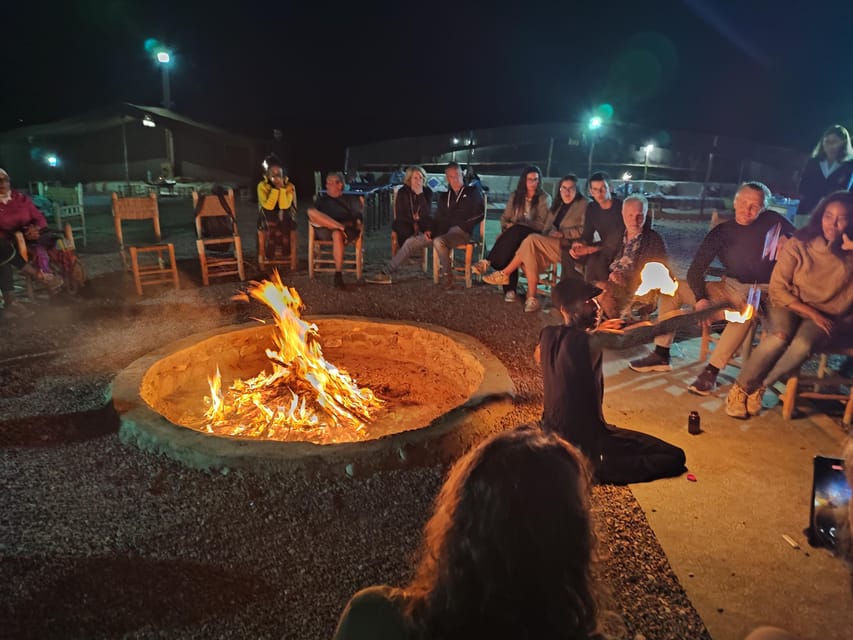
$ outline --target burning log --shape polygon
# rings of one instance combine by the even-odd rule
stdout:
[[[294,429],[326,431],[331,428],[346,428],[361,434],[373,414],[383,403],[368,388],[360,388],[347,372],[336,367],[324,359],[316,325],[301,319],[302,300],[295,289],[284,286],[278,273],[274,272],[271,281],[252,282],[246,295],[262,302],[273,310],[275,323],[274,348],[264,351],[272,367],[270,374],[263,371],[251,379],[234,381],[224,393],[219,368],[209,380],[210,396],[204,398],[209,407],[205,413],[208,432],[229,435],[246,435],[255,437],[278,438]]]

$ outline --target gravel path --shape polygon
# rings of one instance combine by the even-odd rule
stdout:
[[[35,302],[40,317],[29,323],[0,322],[4,338],[0,347],[0,514],[0,627],[5,638],[329,638],[347,598],[359,588],[375,583],[401,584],[407,580],[419,533],[446,470],[439,466],[387,470],[368,477],[313,478],[297,472],[210,474],[188,470],[171,461],[126,447],[118,441],[116,419],[108,404],[110,379],[131,361],[158,346],[193,333],[266,315],[260,307],[230,302],[235,282],[198,289],[198,265],[189,250],[182,250],[185,290],[162,290],[137,301],[108,253],[82,255],[94,278],[81,298]],[[535,419],[541,413],[542,382],[530,356],[541,326],[554,321],[548,313],[524,314],[520,304],[507,305],[491,286],[444,293],[414,271],[404,282],[390,286],[359,285],[344,293],[331,289],[329,276],[310,282],[304,269],[285,279],[301,292],[309,313],[339,313],[429,322],[471,334],[489,347],[507,366],[519,391],[517,407],[495,430]],[[621,637],[656,639],[710,638],[628,488],[597,487],[593,501],[600,530],[602,559],[598,570],[610,596],[610,607]],[[369,244],[368,261],[375,264],[388,249],[385,237]]]

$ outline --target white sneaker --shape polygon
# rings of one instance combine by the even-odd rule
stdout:
[[[515,302],[517,299],[517,295],[516,291],[512,290],[510,290],[505,293],[504,300],[505,302],[510,303]]]
[[[524,313],[529,313],[538,311],[542,308],[538,298],[527,298],[525,302],[524,309]]]

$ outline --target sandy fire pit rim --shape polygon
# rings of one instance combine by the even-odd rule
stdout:
[[[480,362],[483,368],[483,380],[466,401],[423,427],[360,442],[321,445],[307,442],[254,441],[205,433],[174,424],[153,409],[139,396],[142,378],[155,362],[178,351],[220,334],[265,326],[257,321],[224,326],[194,334],[162,346],[138,358],[116,376],[111,387],[113,405],[120,417],[120,436],[123,443],[136,445],[141,449],[163,453],[193,468],[220,469],[267,463],[276,466],[281,463],[312,459],[330,463],[370,459],[380,453],[392,452],[404,463],[410,447],[429,447],[430,442],[445,436],[466,423],[478,420],[492,404],[503,405],[500,414],[508,412],[517,391],[504,365],[480,342],[469,335],[429,323],[395,320],[339,314],[305,316],[305,320],[312,322],[327,320],[350,320],[356,322],[412,326],[444,335],[456,341]]]

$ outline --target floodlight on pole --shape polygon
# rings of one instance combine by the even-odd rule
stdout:
[[[57,167],[59,163],[59,160],[57,156],[53,154],[49,154],[45,159],[48,166],[53,167]]]
[[[598,116],[593,116],[589,121],[588,125],[590,130],[594,130],[598,129],[602,126],[603,122],[602,118]]]
[[[600,116],[592,116],[588,122],[588,128],[590,135],[590,146],[588,160],[588,169],[587,176],[591,175],[594,150],[597,136],[597,131],[602,127],[603,121]]]
[[[647,178],[648,162],[650,153],[654,150],[654,144],[648,143],[643,147],[644,153],[644,167],[643,180],[645,181]]]

